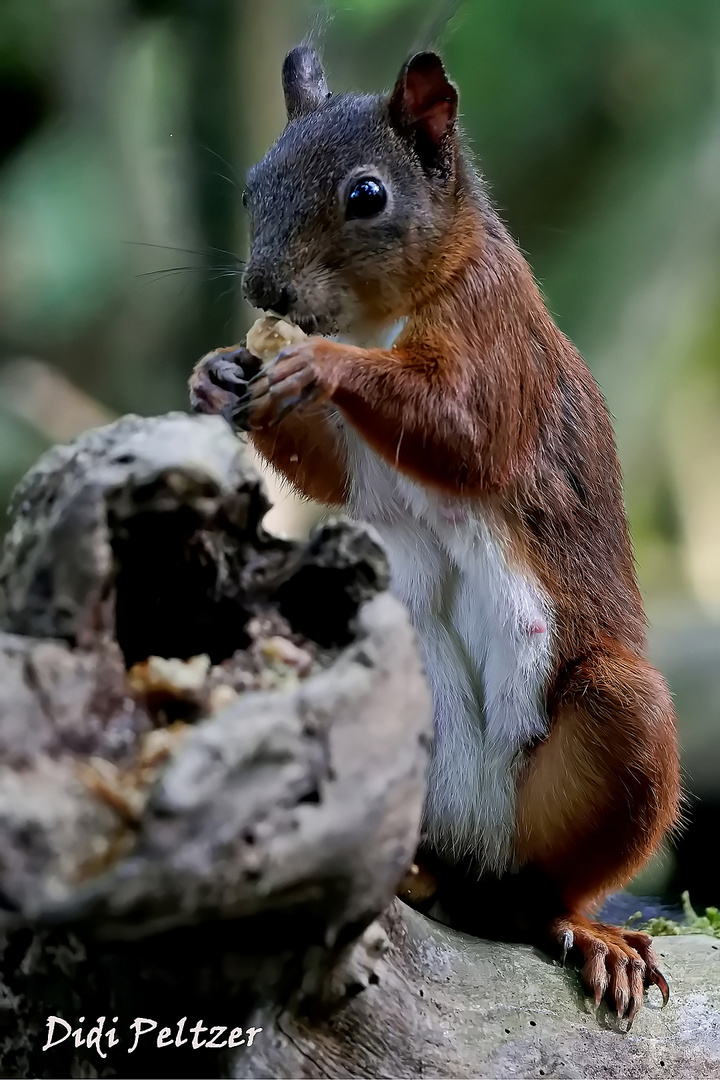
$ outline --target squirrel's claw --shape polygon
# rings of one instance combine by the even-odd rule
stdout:
[[[668,1004],[670,993],[668,984],[662,972],[657,967],[648,967],[645,978],[648,985],[656,985],[661,991],[663,1002],[663,1008]]]
[[[227,360],[220,360],[218,364],[208,370],[208,377],[215,386],[230,393],[237,394],[246,392],[248,383],[243,371]]]
[[[646,987],[654,985],[661,991],[664,1007],[668,1004],[670,992],[666,978],[660,970],[658,964],[658,959],[654,949],[652,938],[646,933],[642,931],[623,931],[624,940],[640,955],[645,966],[644,981]]]
[[[295,346],[282,351],[275,359],[265,365],[262,370],[249,384],[250,394],[249,410],[251,426],[269,428],[275,426],[293,410],[315,401],[322,395],[314,363],[310,362],[304,348]]]
[[[560,937],[561,953],[560,966],[565,967],[568,955],[574,944],[574,936],[572,930],[566,927],[561,933]]]
[[[218,350],[207,357],[204,362],[208,377],[218,386],[231,392],[235,392],[239,389],[245,389],[250,382],[262,373],[261,361],[251,353],[243,346],[236,346],[228,350]]]
[[[286,399],[276,411],[274,416],[268,426],[272,427],[276,425],[293,410],[302,405],[306,405],[319,398],[319,388],[315,386],[309,388],[302,393]]]

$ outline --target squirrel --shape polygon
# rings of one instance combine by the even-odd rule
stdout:
[[[580,958],[589,994],[632,1022],[650,984],[669,996],[649,935],[596,922],[589,915],[644,864],[679,818],[679,765],[673,706],[665,681],[645,657],[646,622],[636,578],[612,428],[602,395],[579,353],[554,323],[522,254],[488,198],[457,128],[458,94],[436,53],[418,53],[405,64],[390,95],[330,94],[317,52],[304,45],[289,52],[282,69],[288,124],[268,153],[249,173],[243,200],[251,217],[252,246],[242,285],[247,299],[310,334],[264,365],[243,346],[217,350],[200,360],[190,380],[192,406],[198,412],[223,412],[299,492],[373,526],[387,548],[393,592],[406,606],[416,630],[434,700],[435,734],[419,861],[449,911],[455,896],[461,926],[486,917],[510,934]]]

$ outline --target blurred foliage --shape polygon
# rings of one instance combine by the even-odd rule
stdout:
[[[720,608],[720,10],[717,0],[583,0],[464,0],[137,0],[1,0],[0,16],[0,352],[5,359],[39,358],[110,410],[150,412],[185,406],[185,379],[197,355],[240,337],[248,318],[238,293],[245,240],[240,198],[243,173],[283,126],[279,71],[284,50],[308,34],[322,49],[333,87],[388,88],[408,53],[438,41],[461,91],[462,125],[498,205],[532,263],[553,312],[587,357],[614,413],[642,584],[656,610],[697,605],[716,615]],[[0,500],[49,435],[0,392]]]
[[[644,930],[653,936],[673,936],[689,934],[698,934],[710,936],[720,939],[720,910],[715,907],[707,907],[704,915],[698,915],[690,902],[689,894],[686,890],[681,897],[684,919],[683,923],[661,916],[642,923],[642,912],[638,912],[629,919],[626,924],[634,929],[640,929]]]

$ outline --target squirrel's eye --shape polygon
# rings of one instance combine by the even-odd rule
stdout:
[[[364,177],[357,181],[351,189],[348,195],[346,215],[347,219],[370,218],[380,213],[384,208],[387,202],[387,192],[382,182],[371,177]]]
[[[248,207],[248,197],[247,190],[243,190],[241,198],[242,198],[242,204],[245,209],[249,208]]]

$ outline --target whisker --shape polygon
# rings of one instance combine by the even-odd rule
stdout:
[[[241,271],[235,268],[228,268],[208,266],[179,266],[150,271],[134,275],[139,284],[148,285],[168,278],[195,273],[200,274],[212,275],[209,279],[210,283],[225,278],[233,278],[240,279],[242,275]],[[232,291],[235,286],[231,286],[227,291]]]
[[[209,147],[207,146],[203,146],[204,150],[219,160],[229,171],[233,177],[233,179],[223,176],[223,178],[229,180],[233,185],[238,187],[242,186],[241,182],[232,164],[221,155]],[[215,175],[224,175],[219,173]]]
[[[193,272],[215,274],[214,281],[221,277],[242,277],[242,272],[234,267],[202,266],[177,266],[138,273],[134,277],[156,277],[164,275],[179,273],[189,273]]]
[[[216,171],[213,175],[218,178],[225,180],[233,189],[237,190],[237,185],[236,181],[227,176],[223,173]]]
[[[129,246],[141,246],[159,250],[179,252],[200,256],[204,256],[206,252],[202,250],[179,247],[146,242],[123,240],[122,243]]]
[[[208,245],[205,249],[190,249],[144,242],[130,241],[122,241],[123,244],[134,246],[142,246],[161,250],[172,251],[196,255],[202,257],[206,257],[211,254],[220,254],[225,255],[233,260],[239,265],[245,265],[245,260],[243,260],[232,251]]]
[[[212,273],[216,268],[205,266],[180,266],[160,269],[135,274],[136,278],[148,278],[181,273],[199,272],[204,273]]]
[[[215,297],[214,303],[219,304],[229,296],[227,295],[232,295],[235,291],[234,287],[230,285],[230,287],[226,289],[219,293],[219,295]]]

